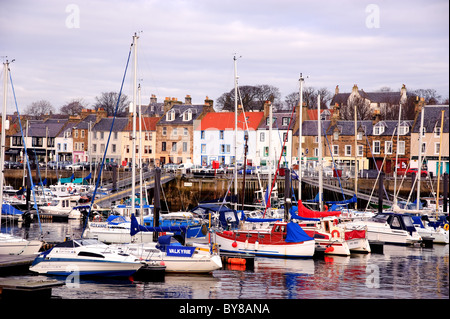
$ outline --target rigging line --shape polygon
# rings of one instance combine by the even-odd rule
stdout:
[[[43,236],[43,231],[40,218],[38,206],[37,205],[35,192],[34,188],[34,184],[32,179],[31,168],[29,163],[27,150],[26,143],[22,143],[24,144],[24,151],[26,155],[27,161],[27,167],[30,178],[31,189],[33,194],[34,204],[34,208],[36,209],[41,235],[41,239]],[[20,113],[18,107],[15,91],[13,82],[11,72],[9,72],[10,81],[15,104],[18,118],[19,119],[19,123],[22,139],[22,141],[25,141],[23,133],[23,129],[21,121]]]
[[[268,198],[264,212],[263,217],[264,219],[270,200],[272,191],[276,182],[278,172],[282,154],[283,152],[288,135],[287,133],[286,136],[284,140],[283,145],[281,149],[281,153],[278,161],[277,168],[277,169],[274,175],[274,178],[272,182],[270,193],[268,194]],[[289,131],[291,127],[293,121],[292,120],[293,117],[295,112],[295,105],[292,109],[291,115],[289,123],[288,130]],[[272,121],[272,119],[269,119],[269,121]]]
[[[92,207],[94,203],[97,191],[105,160],[110,140],[112,133],[112,131],[116,117],[120,101],[124,83],[129,63],[132,50],[132,45],[129,50],[128,56],[124,73],[117,101],[111,126],[105,150],[104,155],[102,158],[102,162],[100,166],[97,179],[95,188],[92,196],[91,205],[90,203],[88,214],[85,221],[85,225],[84,226],[81,234],[81,238],[83,238],[84,232],[86,228],[89,217],[92,210]]]
[[[325,128],[322,125],[322,131],[323,129],[324,136],[327,142],[328,148],[330,152],[332,159],[332,161],[335,171],[338,172],[332,151],[331,150],[330,144],[327,136]],[[341,182],[341,180],[338,173],[336,175],[338,179],[338,181],[342,194],[344,201],[345,199],[345,194],[344,194]],[[321,142],[320,140],[319,142]],[[331,122],[330,123],[331,125]],[[355,151],[356,153],[356,150]],[[356,169],[355,170],[356,172]]]

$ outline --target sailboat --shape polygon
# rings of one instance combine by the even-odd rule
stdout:
[[[38,240],[29,240],[10,234],[0,233],[0,254],[17,255],[32,255],[38,253],[42,245],[42,242]],[[3,105],[1,129],[1,140],[0,167],[2,168],[0,171],[0,203],[3,208],[3,191],[4,181],[3,172],[5,153],[5,140],[6,128],[9,124],[6,119],[7,90],[8,77],[9,71],[9,63],[7,60],[4,64],[3,76],[4,75]],[[1,222],[2,209],[0,209],[0,220]]]

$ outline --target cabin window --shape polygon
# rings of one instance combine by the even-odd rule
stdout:
[[[91,252],[83,251],[82,251],[78,253],[78,256],[95,257],[98,258],[106,258],[103,255]]]
[[[399,220],[398,216],[394,216],[392,222],[391,221],[391,226],[397,228],[401,228],[401,224]]]

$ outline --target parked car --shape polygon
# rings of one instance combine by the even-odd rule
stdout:
[[[414,174],[417,174],[418,170],[417,168],[411,168],[407,170],[406,173],[407,176],[410,176]],[[429,175],[429,172],[425,170],[422,169],[421,172],[421,177],[425,177]]]
[[[80,163],[71,163],[73,164],[66,165],[65,168],[67,170],[83,170],[83,165]]]
[[[252,166],[246,166],[245,170],[246,174],[254,174],[256,171],[256,167]],[[243,168],[238,171],[238,174],[243,174],[244,170]]]
[[[178,164],[168,163],[169,164],[165,164],[164,167],[163,167],[166,172],[176,172],[177,167],[178,169]]]

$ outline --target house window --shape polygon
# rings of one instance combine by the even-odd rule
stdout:
[[[380,141],[373,141],[373,154],[380,154]]]
[[[221,130],[219,132],[219,139],[224,139],[224,132],[225,131]]]
[[[421,153],[425,153],[426,151],[426,142],[423,142],[422,145],[421,149]]]
[[[338,140],[339,138],[339,132],[337,131],[336,130],[333,134],[333,138],[334,140]]]
[[[384,123],[382,122],[380,122],[376,124],[373,128],[373,135],[380,135],[384,133],[385,129]]]
[[[104,139],[104,132],[100,132],[100,139]]]
[[[393,148],[393,146],[392,141],[385,141],[385,154],[392,154]]]
[[[84,138],[85,136],[85,130],[81,130],[80,132],[81,134],[81,138]]]
[[[225,144],[221,144],[220,147],[220,152],[221,154],[225,153]]]
[[[163,127],[162,130],[162,136],[166,136],[167,134],[167,127]]]
[[[405,153],[405,141],[400,141],[399,140],[398,149],[397,151],[399,155],[404,155]]]
[[[362,157],[363,155],[363,147],[362,145],[358,145],[358,152],[357,156]]]
[[[319,156],[319,149],[318,148],[314,148],[314,156],[317,157]]]
[[[201,152],[202,154],[206,153],[206,144],[201,144]]]
[[[363,136],[363,132],[358,132],[357,135],[357,140],[362,140]]]
[[[192,118],[192,111],[193,110],[190,109],[186,110],[183,114],[183,121],[190,121]]]
[[[77,138],[78,138],[78,130],[76,130],[78,129],[74,130],[74,137]]]
[[[266,120],[266,125],[269,125],[270,124],[269,119],[268,117]],[[272,126],[275,122],[276,124],[276,118],[272,118]]]
[[[105,144],[101,144],[101,149],[100,150],[103,154],[105,151]]]
[[[162,146],[161,144],[162,148],[161,147],[162,151],[166,151],[166,142],[162,142]]]
[[[439,154],[440,150],[440,144],[441,143],[437,142],[435,144],[435,154]]]
[[[424,126],[422,129],[422,137],[424,137],[426,133],[426,129]]]
[[[118,138],[118,132],[114,132],[114,139],[117,140]]]
[[[60,151],[61,149],[61,143],[57,143],[57,150]]]
[[[97,131],[93,132],[93,138],[96,139],[97,139],[97,132],[95,132]]]
[[[288,137],[287,133],[283,133],[283,141],[284,141],[288,142],[287,135]]]
[[[188,136],[189,135],[189,131],[188,128],[185,127],[183,130],[183,132],[184,136]]]
[[[187,147],[188,149],[187,145],[188,143],[187,142],[183,142],[183,152],[187,152],[188,151]]]
[[[150,146],[146,145],[144,147],[144,154],[148,154],[149,152],[149,147]]]
[[[203,129],[201,132],[201,139],[205,139],[205,132]]]
[[[409,131],[409,126],[407,124],[403,123],[402,123],[399,128],[399,135],[406,135]]]
[[[267,147],[264,147],[264,157],[268,157],[269,153],[269,147],[265,146]]]
[[[339,145],[334,145],[332,147],[334,157],[335,156],[339,156]]]
[[[345,145],[345,155],[347,156],[351,156],[352,150],[351,152],[352,148],[351,145]]]
[[[265,140],[265,134],[266,133],[262,132],[260,134],[260,142],[264,142]]]
[[[178,135],[178,131],[176,127],[174,128],[173,128],[172,132],[172,136],[175,137],[179,136]]]
[[[314,139],[315,143],[319,143],[319,137],[317,136],[315,136],[315,141]]]
[[[128,145],[126,145],[126,153],[130,153],[130,146]]]
[[[173,152],[177,151],[177,142],[172,142],[172,150]]]
[[[93,151],[94,153],[97,152],[97,144],[93,144]]]
[[[112,146],[112,153],[116,153],[116,144],[111,144]]]
[[[175,111],[173,110],[171,110],[167,112],[166,116],[166,120],[169,121],[173,121],[175,118]]]
[[[437,123],[435,127],[434,130],[435,137],[440,137],[441,129],[441,127],[440,126],[436,126],[438,125]]]
[[[288,126],[290,121],[290,118],[286,117],[283,117],[282,120],[282,125],[284,126]]]

